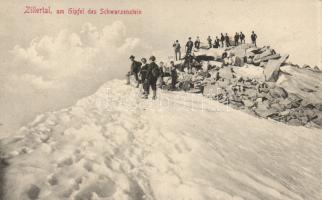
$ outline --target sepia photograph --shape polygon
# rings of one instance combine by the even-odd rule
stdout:
[[[0,200],[322,200],[322,0],[44,0],[0,0]]]

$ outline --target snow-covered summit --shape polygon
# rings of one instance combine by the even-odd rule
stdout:
[[[4,188],[6,200],[27,199],[40,199],[47,200],[66,199],[85,200],[94,199],[105,200],[142,199],[175,200],[231,199],[238,200],[315,200],[322,199],[322,173],[321,169],[322,161],[322,137],[321,130],[289,126],[272,120],[260,119],[237,110],[233,110],[215,101],[209,101],[201,95],[177,92],[160,94],[157,101],[141,99],[138,95],[138,90],[125,84],[120,80],[114,80],[106,83],[93,95],[80,100],[76,105],[59,111],[44,113],[14,135],[1,141],[5,166]]]

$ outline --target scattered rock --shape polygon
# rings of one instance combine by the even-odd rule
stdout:
[[[301,126],[302,124],[300,120],[298,119],[292,119],[287,122],[289,125],[296,126]]]
[[[286,56],[282,56],[280,59],[274,60],[269,60],[264,69],[264,74],[266,82],[267,81],[273,81],[273,82],[277,81],[278,77],[279,77],[280,67],[286,60],[289,56],[290,55],[284,55]]]
[[[316,92],[317,91],[309,88],[301,88],[299,89],[305,92],[312,93],[312,92]]]
[[[322,70],[317,66],[315,66],[314,69],[314,71],[319,72]]]
[[[255,113],[259,116],[265,118],[271,117],[278,114],[279,113],[274,110],[268,109],[255,109]]]
[[[314,119],[313,120],[314,123],[321,127],[322,127],[322,113],[318,113],[316,118]]]
[[[243,103],[245,107],[250,108],[254,106],[255,104],[256,103],[250,100],[245,99],[247,100],[242,100]]]
[[[288,95],[288,94],[284,88],[280,87],[276,87],[269,90],[270,95],[274,98],[281,98],[285,99]]]
[[[33,200],[38,199],[41,189],[37,186],[33,184],[32,184],[29,189],[28,188],[27,194],[29,198],[29,199]]]
[[[224,93],[224,90],[220,87],[217,85],[206,85],[204,88],[203,92],[204,96],[209,97],[214,97],[220,95]]]
[[[219,75],[221,78],[228,79],[232,79],[236,77],[236,75],[234,75],[234,73],[231,67],[225,67],[219,70]]]
[[[275,109],[276,111],[280,112],[284,110],[283,106],[278,103],[275,103],[271,105],[271,108]]]

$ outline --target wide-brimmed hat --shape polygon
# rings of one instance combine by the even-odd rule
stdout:
[[[136,57],[132,55],[128,58],[130,59],[134,59]]]

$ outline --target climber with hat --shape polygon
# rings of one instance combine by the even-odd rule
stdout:
[[[138,74],[140,72],[142,63],[135,60],[135,58],[132,54],[129,58],[131,61],[131,67],[130,71],[127,76],[128,76],[127,83],[128,84],[130,84],[130,75],[134,75],[135,79],[137,83],[137,89],[139,86],[140,82]]]
[[[156,89],[157,89],[156,85],[158,78],[160,75],[160,71],[159,67],[155,62],[156,59],[155,56],[151,56],[149,59],[149,65],[148,70],[147,77],[149,84],[149,88],[150,86],[153,92],[153,96],[152,99],[155,100],[156,98]]]
[[[186,46],[186,54],[191,54],[193,46],[193,42],[191,41],[191,37],[189,37],[188,39],[188,43],[187,41],[185,48]]]

